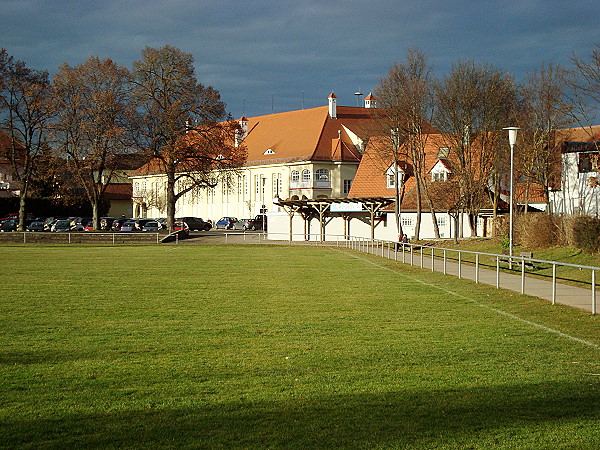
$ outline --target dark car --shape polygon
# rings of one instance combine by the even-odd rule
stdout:
[[[114,221],[117,219],[113,217],[101,217],[100,222],[100,228],[103,230],[110,230]]]
[[[237,218],[231,217],[223,217],[218,221],[216,222],[215,227],[217,229],[233,229],[237,220]]]
[[[193,217],[183,217],[181,218],[177,218],[176,221],[180,221],[186,223],[190,230],[201,231],[207,231],[211,229],[211,224],[202,220],[201,218]]]
[[[27,225],[26,230],[32,232],[41,232],[45,231],[44,221],[33,221]]]
[[[264,214],[260,214],[255,216],[255,217],[252,221],[250,229],[253,230],[262,230],[266,231],[267,227],[267,216]]]
[[[52,232],[67,232],[71,231],[71,221],[68,219],[59,219],[61,220],[57,220],[52,224],[51,229]]]
[[[161,226],[157,221],[153,220],[148,220],[143,226],[141,230],[145,232],[149,231],[156,232],[160,231],[162,227]]]
[[[5,232],[16,231],[18,226],[18,220],[10,219],[6,219],[8,220],[3,221],[1,225],[0,226],[0,230],[1,232]]]

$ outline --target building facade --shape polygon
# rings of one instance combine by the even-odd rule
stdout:
[[[236,139],[236,145],[243,145],[247,152],[247,160],[244,166],[235,171],[229,184],[220,183],[213,188],[193,190],[181,197],[176,204],[176,216],[192,216],[214,221],[224,216],[243,218],[252,217],[260,213],[281,211],[273,202],[278,199],[300,199],[347,196],[361,159],[373,119],[373,102],[368,108],[338,106],[335,94],[330,94],[327,106],[248,118],[242,117],[239,121],[240,131]],[[145,165],[131,175],[133,186],[133,215],[137,217],[163,217],[166,213],[165,191],[166,177],[162,174],[153,174]]]

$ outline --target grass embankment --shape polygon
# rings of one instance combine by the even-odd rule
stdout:
[[[564,246],[541,249],[524,247],[516,244],[513,249],[515,256],[519,256],[521,252],[531,252],[536,260],[554,261],[585,266],[600,267],[600,255],[590,255],[574,247]],[[496,254],[502,254],[502,248],[499,238],[475,238],[461,240],[456,245],[453,240],[433,241],[419,241],[419,243],[445,248]],[[566,266],[557,266],[557,273],[558,280],[568,284],[579,285],[584,284],[589,285],[591,281],[590,271]],[[535,269],[527,268],[527,272],[532,275],[547,279],[552,279],[552,265],[543,263],[536,264]],[[496,264],[495,258],[483,256],[480,259],[480,264],[495,268]],[[463,254],[462,261],[474,263],[475,255]],[[448,259],[457,259],[457,253],[448,253]],[[503,270],[507,270],[507,263],[502,263]],[[520,272],[520,266],[515,266],[514,271]]]
[[[598,317],[565,307],[552,307],[546,302],[344,250],[304,247],[255,246],[37,247],[0,247],[2,258],[0,314],[0,447],[195,447],[363,448],[368,447],[477,448],[598,448],[600,444],[600,324]],[[528,319],[529,324],[497,311]]]

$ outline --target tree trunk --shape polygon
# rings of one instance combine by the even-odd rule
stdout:
[[[174,168],[170,170],[172,168],[167,168],[167,190],[166,194],[167,198],[166,200],[167,206],[167,227],[170,234],[174,231],[175,217],[176,208],[175,185],[175,177]]]
[[[20,192],[19,199],[19,212],[18,231],[24,232],[26,229],[25,225],[26,217],[26,199],[28,191],[28,182],[23,180],[23,186]]]

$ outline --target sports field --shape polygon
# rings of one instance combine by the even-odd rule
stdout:
[[[600,448],[600,317],[462,280],[343,249],[306,247],[169,245],[104,247],[64,246],[0,246],[0,448],[182,448]]]

